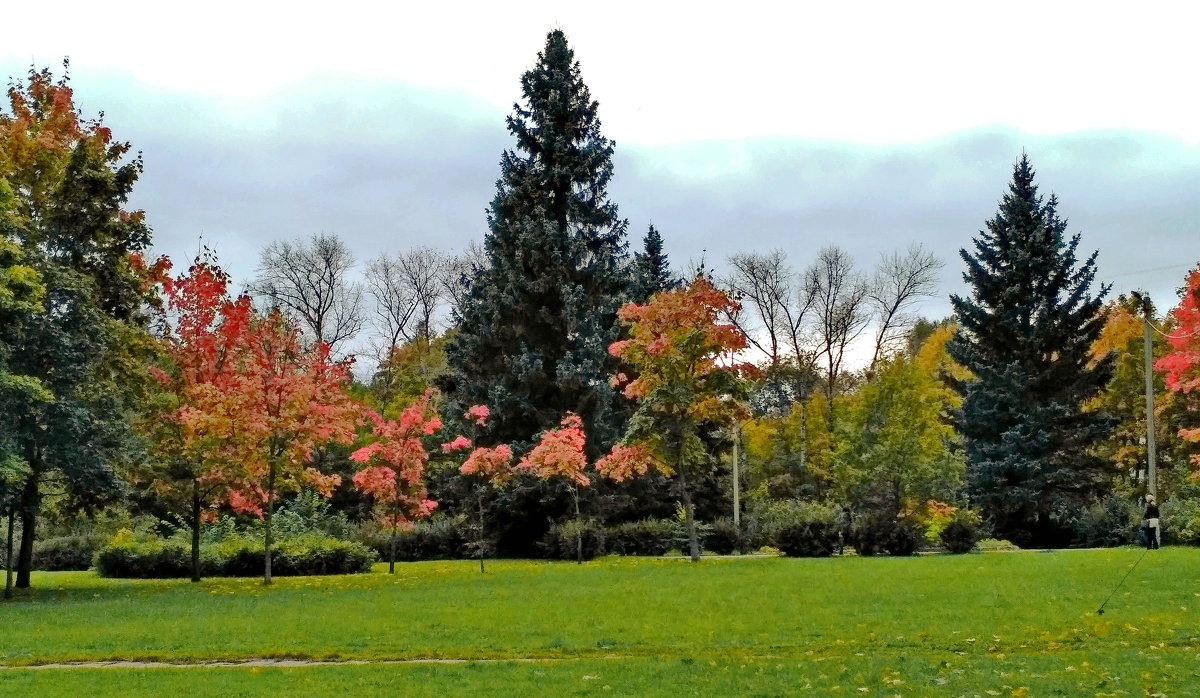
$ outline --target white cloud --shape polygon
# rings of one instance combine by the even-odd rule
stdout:
[[[6,36],[1,55],[10,61],[53,63],[67,53],[82,68],[126,71],[138,80],[174,89],[230,96],[251,96],[321,73],[383,79],[463,91],[504,109],[519,97],[518,75],[532,63],[547,30],[560,25],[573,43],[595,97],[602,101],[607,133],[619,141],[649,144],[744,136],[787,135],[878,143],[913,141],[965,129],[1000,124],[1037,134],[1120,127],[1157,131],[1200,143],[1194,84],[1196,4],[1181,2],[1142,2],[1136,6],[1087,2],[1010,1],[1003,3],[939,2],[743,3],[731,4],[619,2],[579,3],[271,3],[217,1],[195,4],[153,2],[55,3],[56,22],[47,22],[43,8],[29,3],[6,9]]]

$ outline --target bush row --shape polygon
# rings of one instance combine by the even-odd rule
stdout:
[[[141,538],[119,534],[95,553],[94,561],[98,574],[107,577],[136,578],[166,578],[191,576],[191,551],[189,545],[179,539]],[[342,540],[318,534],[306,534],[280,540],[272,549],[272,574],[277,576],[348,574],[368,571],[377,558],[376,553],[360,543]],[[256,576],[262,574],[264,565],[263,541],[237,535],[215,544],[201,545],[201,573],[206,576]]]

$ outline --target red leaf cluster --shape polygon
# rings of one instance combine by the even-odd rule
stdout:
[[[1173,350],[1155,362],[1155,368],[1165,374],[1164,381],[1169,390],[1195,398],[1200,392],[1200,265],[1189,273],[1180,304],[1170,312],[1175,326],[1166,339]],[[1183,428],[1178,432],[1180,437],[1191,442],[1200,443],[1200,428],[1191,429]],[[1193,474],[1194,479],[1200,479],[1200,454],[1194,454],[1191,459],[1196,470]],[[1195,410],[1196,401],[1190,403]]]
[[[511,449],[506,445],[502,444],[493,448],[479,447],[472,451],[460,468],[460,472],[465,475],[476,475],[483,478],[495,486],[501,487],[508,483],[516,474],[513,464],[513,455]]]
[[[442,427],[441,421],[432,405],[434,393],[430,390],[405,408],[397,420],[385,420],[373,411],[367,415],[373,424],[372,435],[376,440],[352,453],[351,460],[368,465],[356,473],[353,479],[356,488],[373,498],[377,518],[383,525],[394,530],[408,528],[413,520],[426,516],[436,507],[436,502],[429,500],[424,478],[424,471],[430,456],[421,437],[433,434]]]
[[[518,469],[530,472],[542,478],[563,477],[580,486],[588,486],[591,482],[584,472],[587,462],[584,450],[586,439],[581,418],[573,413],[567,413],[560,422],[560,428],[547,430],[543,433],[539,442],[518,464]]]
[[[672,471],[647,445],[637,443],[630,445],[619,444],[613,447],[610,453],[599,460],[596,464],[596,468],[599,473],[617,482],[622,482],[632,477],[645,475],[652,470],[656,470],[666,476],[670,476]]]

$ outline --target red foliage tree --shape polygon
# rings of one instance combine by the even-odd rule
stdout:
[[[424,472],[430,456],[423,440],[441,429],[442,423],[432,404],[434,394],[431,389],[408,405],[396,420],[384,420],[376,412],[369,412],[368,417],[372,421],[374,442],[353,452],[351,459],[366,466],[354,475],[353,482],[357,489],[371,497],[374,503],[376,518],[391,533],[389,573],[395,572],[396,542],[398,532],[411,529],[413,520],[426,517],[436,508],[437,503],[429,498],[424,479]]]
[[[236,355],[251,314],[249,298],[231,299],[228,294],[228,275],[211,259],[198,258],[183,276],[170,277],[170,262],[165,257],[147,269],[139,259],[135,260],[149,282],[160,285],[164,302],[159,306],[164,362],[148,369],[164,389],[156,398],[156,405],[142,425],[156,446],[158,467],[147,475],[156,493],[163,497],[183,487],[189,492],[190,506],[192,581],[199,581],[199,542],[202,516],[219,502],[229,498],[228,483],[221,477],[224,439],[196,416],[202,402],[237,369],[237,363],[229,359]]]
[[[352,444],[362,411],[345,390],[349,382],[349,361],[332,361],[327,344],[307,346],[300,341],[299,331],[276,310],[264,317],[253,312],[248,299],[242,297],[222,309],[222,319],[211,347],[204,343],[202,367],[216,359],[224,368],[190,390],[188,404],[180,409],[179,419],[185,430],[199,442],[212,446],[206,477],[229,486],[229,504],[237,510],[261,516],[265,521],[264,558],[264,584],[271,584],[272,516],[279,494],[308,485],[326,497],[340,484],[339,476],[323,474],[309,464],[315,447],[330,443]]]
[[[473,449],[459,468],[463,475],[473,476],[476,481],[475,489],[478,517],[477,521],[476,554],[479,558],[481,574],[485,572],[485,558],[487,554],[488,544],[485,528],[484,501],[484,494],[488,487],[500,488],[506,485],[516,474],[513,462],[513,454],[509,446],[501,444],[493,448],[477,447]],[[491,411],[484,405],[473,405],[463,415],[465,421],[476,431],[486,426]],[[455,439],[442,445],[443,452],[448,452],[472,449],[473,440],[459,434]]]
[[[531,473],[542,479],[561,478],[567,480],[572,493],[577,524],[581,522],[578,488],[590,486],[590,479],[585,473],[587,459],[584,451],[586,440],[581,417],[572,413],[567,413],[560,422],[560,428],[547,430],[543,432],[538,442],[517,465],[517,469]],[[577,562],[582,563],[582,527],[577,526]]]
[[[1168,389],[1183,396],[1187,401],[1189,412],[1200,412],[1200,265],[1189,273],[1180,304],[1170,313],[1176,327],[1166,339],[1173,350],[1158,360],[1155,365],[1156,369],[1165,374],[1164,379]],[[1189,442],[1200,443],[1200,428],[1181,428],[1178,433],[1180,437]],[[1192,455],[1191,460],[1195,469],[1192,479],[1200,479],[1200,453]]]

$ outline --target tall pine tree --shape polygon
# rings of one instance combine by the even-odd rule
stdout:
[[[1058,217],[1056,197],[1039,197],[1030,162],[1024,154],[1015,166],[1012,181],[998,211],[974,241],[974,250],[960,253],[968,268],[963,276],[972,289],[970,297],[950,296],[962,330],[949,345],[950,354],[974,374],[976,379],[957,385],[964,399],[958,423],[966,442],[968,495],[994,525],[996,534],[1025,546],[1063,545],[1070,540],[1063,518],[1073,508],[1094,498],[1109,481],[1107,464],[1089,453],[1089,447],[1105,435],[1112,425],[1102,414],[1082,411],[1082,403],[1102,390],[1111,373],[1110,362],[1090,365],[1089,348],[1104,326],[1101,302],[1109,287],[1092,296],[1089,291],[1095,275],[1095,252],[1080,265],[1076,256],[1079,234],[1066,238],[1066,220]]]
[[[618,398],[607,382],[615,362],[606,349],[617,337],[616,310],[628,290],[625,272],[625,221],[618,218],[617,206],[608,200],[606,188],[612,174],[613,143],[601,135],[597,109],[562,31],[551,32],[535,66],[521,77],[524,101],[506,121],[517,148],[503,153],[496,195],[491,204],[485,246],[487,265],[474,280],[459,328],[447,350],[453,377],[450,396],[461,405],[486,404],[491,408],[490,440],[530,445],[539,431],[556,425],[569,410],[583,417],[592,450],[599,454],[618,437],[622,424],[614,408]]]

